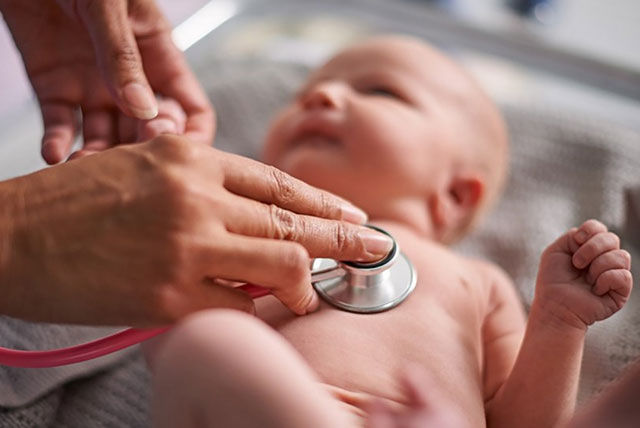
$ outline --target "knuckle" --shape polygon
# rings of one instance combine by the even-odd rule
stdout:
[[[179,136],[163,134],[154,138],[149,144],[152,152],[158,157],[165,161],[173,163],[190,163],[202,156],[202,147],[197,144],[193,144],[188,140]]]
[[[299,283],[308,279],[310,275],[309,258],[308,252],[306,250],[303,246],[295,243],[290,244],[292,245],[287,245],[283,251],[282,258],[285,264],[284,268],[286,272],[286,277],[294,283]]]
[[[320,192],[319,197],[319,215],[328,218],[334,218],[338,219],[342,217],[342,213],[339,207],[337,207],[334,200],[328,194],[324,192]]]
[[[276,201],[281,205],[286,206],[295,199],[296,192],[296,188],[292,177],[276,168],[270,165],[268,173],[272,180],[273,184],[271,191],[272,200]]]
[[[616,234],[612,232],[607,232],[606,235],[606,240],[612,245],[617,248],[619,248],[620,244],[620,239],[617,234]]]
[[[128,44],[124,44],[113,48],[109,54],[109,58],[116,67],[121,70],[128,71],[138,67],[139,59],[139,55],[136,49],[132,46]]]
[[[337,223],[335,230],[335,242],[336,248],[339,252],[343,252],[347,250],[351,241],[349,238],[349,234],[346,229],[345,225],[341,223]]]
[[[298,229],[299,225],[295,214],[276,205],[272,204],[269,207],[269,218],[270,218],[272,237],[283,240],[295,240],[299,233]]]

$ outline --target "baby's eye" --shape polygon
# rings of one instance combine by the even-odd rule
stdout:
[[[397,99],[401,99],[400,95],[395,91],[386,87],[372,87],[370,88],[365,88],[362,92],[367,95],[385,97],[393,98]]]

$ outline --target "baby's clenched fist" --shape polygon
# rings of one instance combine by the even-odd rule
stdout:
[[[572,228],[548,247],[544,252],[541,258],[536,287],[536,295],[534,303],[556,319],[575,327],[585,328],[597,321],[605,319],[623,307],[631,292],[633,281],[630,270],[631,258],[628,252],[620,248],[620,241],[617,235],[608,231],[606,226],[597,220],[588,220],[578,228]]]

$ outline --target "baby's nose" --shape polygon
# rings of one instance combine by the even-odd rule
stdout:
[[[323,109],[321,108],[331,109],[342,108],[344,96],[344,91],[339,84],[327,82],[325,83],[319,84],[311,88],[304,94],[303,93],[302,102],[303,106],[307,109]]]

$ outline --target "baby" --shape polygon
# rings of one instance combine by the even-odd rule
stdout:
[[[585,334],[588,326],[613,314],[624,305],[632,288],[629,253],[619,248],[619,239],[598,221],[590,220],[560,237],[542,253],[534,299],[526,324],[523,307],[508,277],[492,263],[457,255],[446,246],[465,235],[501,192],[507,169],[508,147],[504,124],[496,107],[460,67],[420,40],[396,36],[372,38],[338,53],[311,76],[292,102],[276,117],[266,139],[263,160],[305,181],[346,198],[370,213],[370,222],[389,231],[416,267],[418,283],[409,299],[390,311],[366,315],[343,312],[323,303],[313,314],[297,317],[272,296],[256,300],[256,316],[228,310],[209,310],[190,316],[165,336],[154,361],[153,419],[157,427],[219,426],[224,427],[322,427],[389,426],[370,416],[369,409],[382,409],[399,427],[419,405],[410,374],[421,373],[446,409],[421,415],[425,427],[554,427],[568,422],[573,413]]]

